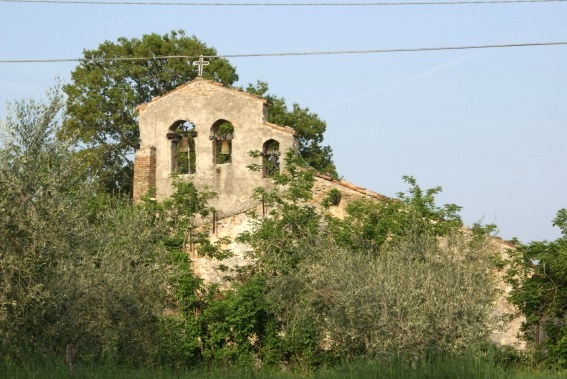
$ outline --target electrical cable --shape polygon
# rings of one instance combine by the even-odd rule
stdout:
[[[548,46],[567,45],[567,41],[562,41],[558,42],[544,42],[524,43],[504,44],[437,47],[407,48],[388,49],[366,50],[319,51],[307,52],[266,53],[238,54],[204,55],[202,57],[208,59],[221,58],[239,58],[262,57],[306,56],[328,55],[368,54],[387,53],[419,52],[457,50],[479,49],[502,48]],[[0,63],[49,63],[72,62],[105,61],[136,61],[166,59],[196,59],[200,56],[169,55],[167,56],[139,57],[100,57],[78,58],[48,59],[22,59],[0,60]]]
[[[193,2],[150,2],[134,1],[130,2],[126,1],[100,1],[56,0],[0,0],[0,2],[11,3],[28,3],[51,4],[90,5],[130,5],[153,6],[181,6],[204,7],[342,7],[397,6],[427,6],[450,5],[472,5],[505,4],[532,3],[560,3],[567,2],[567,0],[493,0],[483,1],[477,0],[453,1],[445,2],[439,1],[417,2],[390,2],[346,3],[252,3],[229,3],[219,2],[215,3]]]

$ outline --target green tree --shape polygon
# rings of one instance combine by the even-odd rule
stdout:
[[[70,145],[54,137],[60,126],[60,112],[63,106],[62,97],[56,89],[51,91],[45,103],[31,100],[15,102],[2,126],[3,135],[0,147],[0,248],[0,359],[19,359],[24,352],[62,354],[71,344],[85,360],[98,358],[128,362],[150,362],[156,357],[159,343],[160,318],[165,307],[171,304],[166,288],[176,274],[176,266],[171,265],[162,243],[165,220],[156,217],[152,210],[132,206],[127,199],[96,194],[87,169],[76,158]]]
[[[278,351],[279,360],[304,368],[319,365],[325,360],[325,352],[321,347],[325,332],[317,322],[319,313],[311,292],[307,287],[303,276],[310,257],[317,255],[319,249],[324,250],[328,245],[322,233],[322,215],[311,202],[314,180],[312,170],[306,169],[304,160],[289,153],[285,158],[285,173],[274,175],[273,180],[279,186],[269,191],[259,187],[255,192],[256,198],[264,200],[268,210],[268,217],[258,217],[253,219],[253,229],[240,235],[238,240],[251,246],[250,254],[256,261],[250,268],[251,279],[245,276],[244,280],[256,280],[257,275],[261,277],[265,288],[262,301],[268,305],[269,313],[278,323],[278,340],[267,338]]]
[[[411,188],[397,200],[371,201],[354,201],[346,206],[348,216],[343,220],[335,219],[313,205],[312,194],[313,177],[310,171],[297,167],[298,162],[286,159],[286,172],[273,180],[284,187],[270,191],[258,188],[256,195],[263,199],[269,210],[268,217],[257,218],[251,231],[238,237],[252,248],[250,253],[256,260],[249,271],[252,276],[261,275],[265,283],[264,301],[279,324],[279,341],[276,345],[281,360],[308,367],[331,360],[364,356],[373,357],[396,354],[409,359],[419,359],[426,356],[464,351],[470,344],[483,342],[489,330],[491,305],[496,295],[491,242],[487,237],[490,228],[477,228],[471,233],[462,230],[457,207],[453,205],[437,206],[434,199],[440,188],[422,190],[412,177],[404,178]]]
[[[567,368],[567,209],[560,209],[553,221],[553,225],[561,229],[561,237],[553,241],[533,241],[526,245],[516,242],[516,249],[510,251],[511,260],[508,272],[508,280],[513,288],[511,292],[510,299],[526,317],[523,327],[527,341],[535,342],[535,332],[538,326],[544,336],[539,345],[534,345],[538,359],[547,363]]]
[[[197,68],[184,59],[156,59],[120,61],[112,60],[104,60],[116,57],[139,58],[147,57],[184,55],[188,56],[209,55],[217,55],[216,50],[201,42],[195,36],[189,37],[182,30],[163,35],[153,34],[144,35],[140,38],[120,38],[115,42],[106,41],[94,50],[87,50],[83,52],[85,59],[71,74],[72,82],[63,88],[67,96],[67,115],[60,134],[66,138],[72,138],[81,147],[87,147],[78,153],[79,159],[87,161],[92,171],[91,175],[98,178],[99,191],[131,193],[133,166],[131,155],[139,144],[139,132],[137,124],[136,106],[149,101],[154,97],[162,95],[197,76]],[[205,71],[204,78],[230,85],[238,79],[235,69],[226,59],[213,59]]]
[[[268,84],[262,81],[257,81],[257,84],[248,84],[246,91],[263,97],[267,100],[270,106],[268,117],[268,121],[280,125],[292,127],[298,134],[299,154],[309,166],[320,172],[329,174],[337,178],[337,173],[336,168],[332,160],[332,150],[330,146],[323,146],[324,133],[326,129],[326,123],[317,114],[310,111],[308,107],[302,108],[298,103],[293,103],[291,111],[288,107],[285,99],[268,93],[269,89]]]
[[[445,204],[440,206],[435,203],[435,196],[441,192],[441,186],[423,190],[412,176],[404,176],[403,179],[410,187],[406,193],[398,193],[399,199],[384,199],[378,202],[370,199],[361,199],[355,200],[346,205],[346,215],[345,219],[329,218],[329,228],[338,244],[352,251],[379,252],[386,242],[396,242],[400,240],[412,240],[419,241],[421,235],[428,234],[442,237],[458,229],[462,224],[459,212],[461,208],[454,204]],[[414,253],[420,251],[418,243]]]

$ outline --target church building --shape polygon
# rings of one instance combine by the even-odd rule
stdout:
[[[266,122],[268,107],[266,99],[198,77],[172,91],[137,107],[139,123],[141,144],[135,155],[134,184],[134,202],[151,189],[155,189],[156,200],[163,200],[173,193],[173,176],[183,180],[191,180],[200,191],[206,189],[216,192],[218,196],[210,203],[217,211],[217,217],[222,218],[247,211],[255,206],[251,197],[254,188],[271,186],[271,176],[282,169],[285,152],[296,148],[295,131],[291,128]],[[262,168],[258,171],[249,170],[250,165]]]
[[[155,190],[155,200],[160,201],[173,195],[173,179],[192,181],[198,190],[208,190],[216,192],[217,196],[208,203],[217,210],[211,219],[203,222],[212,224],[211,242],[219,241],[226,237],[232,241],[223,247],[232,251],[233,256],[220,262],[189,249],[193,271],[206,282],[223,284],[227,274],[223,267],[237,268],[250,263],[247,253],[249,247],[235,241],[237,236],[251,228],[248,211],[255,211],[258,216],[265,213],[264,206],[252,198],[254,189],[260,187],[273,188],[272,177],[283,169],[283,158],[288,150],[297,150],[296,135],[293,128],[267,123],[268,107],[267,101],[260,97],[199,77],[165,94],[137,107],[140,133],[140,147],[135,154],[134,179],[134,202],[139,201],[150,189]],[[312,204],[319,207],[331,192],[340,194],[336,203],[325,211],[335,217],[342,218],[346,216],[346,204],[353,200],[363,198],[381,202],[384,196],[348,182],[314,172],[314,185],[312,189]],[[517,336],[522,318],[516,318],[510,323],[501,322],[501,328],[492,332],[491,339],[499,345],[524,346]],[[494,305],[493,317],[503,319],[514,313],[514,309],[505,297],[510,288],[500,279],[499,284],[502,294]],[[494,249],[502,254],[510,247],[502,241],[494,239]],[[251,165],[260,170],[250,170]]]

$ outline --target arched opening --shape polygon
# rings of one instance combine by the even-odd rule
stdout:
[[[213,156],[213,160],[214,164],[223,164],[232,162],[232,140],[234,137],[234,128],[232,124],[225,120],[217,120],[211,128],[211,133],[210,138],[212,142]]]
[[[275,140],[271,139],[263,144],[262,154],[263,158],[263,177],[271,177],[280,172],[280,155],[279,142]]]
[[[196,172],[196,162],[195,139],[197,135],[194,124],[188,121],[180,120],[173,123],[166,136],[171,142],[172,170],[172,174],[192,174]]]

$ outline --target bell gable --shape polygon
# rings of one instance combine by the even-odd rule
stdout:
[[[134,189],[135,202],[151,188],[155,189],[156,199],[161,200],[170,196],[173,191],[172,183],[174,176],[182,180],[192,180],[198,189],[207,189],[218,193],[212,204],[217,210],[219,218],[245,211],[256,205],[251,196],[254,188],[271,185],[270,176],[280,169],[279,156],[289,149],[296,150],[295,131],[291,128],[266,122],[267,104],[265,99],[215,82],[198,78],[164,95],[137,107],[140,132],[140,147],[135,156]],[[250,171],[247,167],[260,164],[263,168],[260,172]],[[249,153],[256,150],[261,153],[259,158]]]

